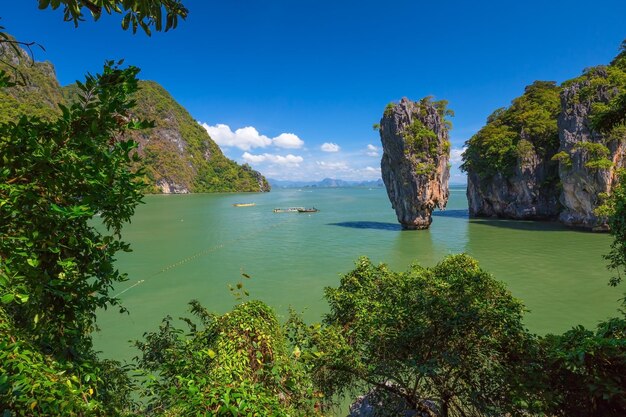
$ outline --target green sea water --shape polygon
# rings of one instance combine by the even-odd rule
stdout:
[[[577,324],[591,326],[616,313],[621,291],[607,285],[610,274],[601,255],[608,252],[611,236],[571,230],[554,223],[469,219],[464,188],[452,188],[447,210],[434,213],[431,229],[424,231],[401,231],[384,189],[280,189],[262,194],[203,194],[147,197],[123,233],[134,252],[120,255],[117,264],[120,270],[129,274],[129,281],[118,285],[115,290],[131,314],[119,314],[115,308],[100,312],[97,318],[101,331],[95,335],[96,348],[107,358],[129,359],[136,354],[129,342],[156,328],[163,317],[186,315],[188,300],[198,299],[211,310],[222,314],[236,303],[227,286],[243,280],[251,298],[263,300],[284,316],[291,305],[310,321],[319,320],[327,308],[323,295],[323,287],[338,285],[340,274],[349,272],[358,256],[368,256],[376,262],[384,262],[397,270],[403,270],[414,261],[429,267],[446,255],[465,252],[478,259],[482,267],[506,283],[514,296],[522,300],[530,311],[526,317],[527,326],[536,333],[562,332]],[[273,213],[272,208],[294,206],[317,207],[318,214]],[[234,203],[256,202],[253,207],[233,207]],[[240,278],[242,273],[250,275],[251,279]]]

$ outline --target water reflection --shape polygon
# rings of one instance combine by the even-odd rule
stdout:
[[[369,221],[348,221],[346,222],[328,223],[327,225],[359,229],[370,229],[381,230],[398,231],[402,230],[401,225],[392,223]]]
[[[491,218],[470,218],[470,223],[474,224],[494,227],[511,229],[529,231],[561,231],[584,232],[588,232],[581,229],[570,228],[559,223],[550,221],[539,221],[519,220],[515,220]]]
[[[466,209],[453,209],[451,210],[444,210],[434,211],[432,214],[433,217],[446,217],[464,219],[468,219],[469,217],[469,211]]]

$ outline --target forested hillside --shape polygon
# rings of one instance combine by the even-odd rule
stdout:
[[[164,88],[154,81],[141,81],[139,91],[134,95],[138,105],[134,110],[138,117],[154,121],[154,128],[132,133],[133,137],[139,144],[138,150],[142,158],[140,163],[145,172],[149,192],[158,193],[219,192],[248,192],[269,191],[270,185],[263,176],[246,164],[242,166],[224,156],[218,146],[193,118]],[[23,80],[15,86],[0,92],[0,122],[13,121],[23,115],[49,118],[60,114],[58,104],[69,104],[78,92],[76,85],[61,87],[57,81],[54,66],[49,62],[34,62],[23,49],[19,55],[4,45],[2,53],[8,63],[21,73]],[[11,73],[14,69],[0,62],[0,68]]]

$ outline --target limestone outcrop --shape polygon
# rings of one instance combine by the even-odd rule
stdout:
[[[558,217],[559,201],[558,187],[552,186],[551,181],[557,174],[558,166],[548,159],[542,157],[533,151],[529,155],[519,158],[514,167],[514,175],[506,176],[500,173],[496,174],[487,181],[483,181],[477,172],[468,171],[467,197],[470,217],[497,217],[530,220],[549,220]]]
[[[487,119],[487,124],[468,141],[462,167],[468,174],[467,193],[470,215],[477,217],[499,217],[517,219],[557,219],[565,225],[599,231],[609,230],[605,219],[597,216],[596,211],[604,196],[610,192],[617,180],[617,171],[626,165],[626,126],[602,127],[597,120],[613,106],[614,98],[626,91],[626,57],[623,53],[609,65],[587,69],[580,77],[564,82],[560,87],[552,82],[537,82],[526,88],[525,94],[514,100],[509,108],[497,110]]]
[[[565,88],[562,94],[562,111],[558,119],[560,140],[559,158],[560,162],[559,171],[562,187],[560,201],[563,207],[558,220],[567,225],[596,230],[607,230],[606,219],[597,217],[594,210],[601,202],[602,195],[608,193],[617,179],[616,171],[625,166],[625,136],[622,132],[604,133],[592,128],[591,115],[593,103],[608,103],[616,91],[611,86],[605,85],[598,88],[593,86],[591,78],[597,77],[606,78],[608,75],[605,69],[596,68],[590,77]],[[581,96],[590,98],[581,101]]]
[[[496,217],[518,219],[557,219],[559,212],[558,162],[551,160],[559,145],[558,129],[556,120],[560,111],[559,88],[554,82],[538,81],[527,87],[523,95],[515,99],[509,108],[496,110],[487,120],[487,124],[468,141],[462,167],[468,174],[467,196],[470,216],[477,217]]]
[[[399,103],[388,105],[380,122],[380,134],[383,150],[381,165],[381,174],[390,200],[400,223],[404,229],[427,229],[432,221],[431,213],[435,208],[444,209],[448,199],[449,165],[450,145],[447,125],[445,120],[446,112],[444,101],[433,102],[428,98],[415,102],[403,98]]]

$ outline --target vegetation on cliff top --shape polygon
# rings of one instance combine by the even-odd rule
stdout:
[[[611,142],[624,140],[626,136],[626,127],[623,120],[626,115],[626,43],[622,43],[620,54],[608,65],[602,65],[586,69],[581,76],[565,81],[560,87],[553,82],[537,81],[526,88],[524,94],[513,101],[511,107],[496,110],[487,120],[487,124],[466,143],[467,149],[463,156],[462,170],[478,174],[480,178],[489,178],[498,173],[508,177],[512,175],[519,161],[536,153],[542,160],[551,159],[555,162],[561,162],[563,167],[571,166],[571,154],[565,151],[557,152],[559,148],[559,139],[557,127],[557,119],[561,111],[560,94],[564,88],[576,86],[572,99],[576,102],[584,103],[590,107],[590,128],[601,134],[602,143],[579,144],[570,152],[583,152],[585,156],[585,167],[591,171],[611,168],[613,163],[609,158]]]
[[[507,176],[512,175],[518,160],[536,154],[542,159],[549,158],[557,152],[559,145],[559,140],[557,126],[557,118],[561,108],[559,95],[561,90],[555,82],[545,81],[536,81],[525,89],[524,94],[513,101],[510,107],[496,110],[488,117],[486,125],[467,141],[467,148],[463,156],[463,163],[460,168],[467,172],[475,172],[482,178],[487,178],[499,173]]]
[[[427,96],[414,103],[417,109],[418,117],[414,117],[409,125],[405,127],[401,134],[405,142],[405,153],[410,154],[418,161],[415,168],[417,175],[433,175],[436,171],[436,166],[430,161],[441,153],[447,155],[450,150],[450,142],[448,138],[440,143],[437,134],[421,120],[427,117],[429,108],[434,109],[439,116],[446,129],[451,129],[452,124],[448,118],[454,115],[453,111],[447,108],[448,102],[444,100],[433,101],[433,96]],[[390,102],[384,110],[383,117],[391,117],[396,104]],[[380,130],[380,123],[374,125],[375,130]]]
[[[241,166],[224,156],[218,145],[212,140],[204,128],[196,122],[186,110],[172,98],[164,88],[152,81],[140,82],[140,88],[135,97],[137,105],[133,112],[139,117],[156,120],[154,129],[142,131],[133,137],[139,142],[143,157],[145,170],[151,184],[155,184],[159,179],[165,179],[184,186],[194,192],[260,191],[261,187],[268,190],[269,186],[265,178],[247,166]],[[168,140],[159,140],[160,136]]]

